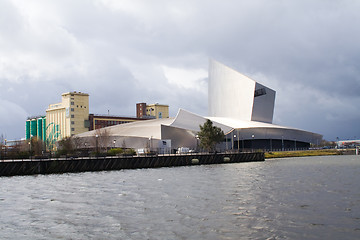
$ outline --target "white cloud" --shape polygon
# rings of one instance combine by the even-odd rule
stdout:
[[[163,68],[164,74],[170,84],[172,84],[179,88],[192,89],[205,93],[207,90],[206,78],[208,77],[208,71],[204,69],[192,69],[176,68],[163,65],[162,68]]]
[[[23,108],[31,115],[44,112],[48,103],[59,102],[62,92],[76,90],[90,93],[91,111],[98,114],[110,107],[112,113],[120,115],[133,115],[135,103],[139,101],[168,103],[173,114],[181,107],[199,114],[207,115],[207,72],[208,58],[214,58],[277,91],[275,111],[275,120],[285,125],[316,131],[331,139],[343,132],[356,131],[352,135],[360,135],[360,128],[349,127],[345,129],[336,127],[355,125],[360,107],[352,102],[359,101],[360,83],[360,44],[360,35],[356,24],[360,17],[357,11],[360,3],[353,1],[336,1],[326,4],[310,1],[286,2],[282,1],[270,2],[266,0],[225,1],[215,0],[183,1],[161,0],[150,1],[140,0],[123,1],[111,0],[48,1],[44,0],[1,0],[0,5],[0,98],[14,104],[14,109]],[[8,136],[23,137],[23,118],[20,124],[13,122],[13,127]],[[0,123],[0,130],[6,129],[4,116]],[[3,113],[16,114],[2,108]]]

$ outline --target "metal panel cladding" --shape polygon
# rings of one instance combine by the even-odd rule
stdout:
[[[252,115],[255,88],[256,82],[244,75],[214,60],[211,59],[209,69],[209,83],[208,94],[209,116],[214,117],[225,117],[251,121]]]

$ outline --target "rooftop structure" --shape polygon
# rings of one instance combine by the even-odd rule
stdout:
[[[149,104],[149,105],[145,103],[137,103],[136,106],[136,114],[137,118],[149,118],[147,119],[155,118],[159,119],[164,118],[169,118],[169,106],[164,104],[154,103],[156,104]]]
[[[180,109],[175,118],[149,120],[149,121],[129,123],[101,129],[103,135],[110,143],[112,140],[117,147],[125,146],[131,148],[145,148],[151,146],[162,146],[162,142],[168,142],[167,147],[171,146],[172,150],[181,147],[186,147],[192,149],[197,149],[199,143],[196,136],[200,130],[199,125],[202,125],[208,119],[223,130],[226,135],[225,141],[218,145],[218,150],[223,150],[236,149],[240,150],[249,149],[262,149],[275,150],[296,149],[309,148],[311,143],[320,143],[322,135],[298,129],[272,124],[275,99],[275,91],[218,62],[211,60],[209,71],[209,117],[205,117]],[[95,143],[92,139],[99,134],[99,132],[92,131],[77,135],[85,141]],[[87,147],[95,147],[94,146],[88,143]]]
[[[257,121],[269,123],[273,122],[273,116],[276,92],[273,90],[238,72],[214,60],[210,60],[209,75],[208,102],[209,116],[214,117],[224,117],[248,121]]]

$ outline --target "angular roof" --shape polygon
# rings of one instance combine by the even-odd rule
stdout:
[[[106,135],[116,137],[127,137],[162,139],[161,126],[167,126],[182,129],[196,133],[201,130],[199,126],[205,123],[207,119],[211,120],[214,126],[221,128],[226,135],[234,130],[244,130],[259,131],[262,129],[268,129],[267,132],[271,129],[272,134],[267,137],[275,139],[284,136],[284,131],[291,132],[291,137],[299,140],[304,139],[308,139],[321,138],[321,135],[297,129],[262,122],[241,120],[232,118],[212,117],[204,117],[179,108],[178,115],[174,118],[156,119],[152,120],[140,121],[117,125],[87,132],[76,135],[78,137],[92,137],[98,134],[102,134],[106,133]],[[255,138],[260,138],[261,135],[257,134]]]
[[[238,72],[225,65],[214,60],[210,60],[209,73],[208,98],[209,116],[214,117],[222,117],[231,118],[248,121],[258,121],[272,123],[273,117],[275,98],[276,92],[273,90]]]
[[[97,134],[104,134],[106,131],[106,135],[111,136],[118,136],[137,137],[150,138],[161,139],[161,125],[169,125],[175,118],[164,118],[162,119],[158,119],[139,121],[128,123],[116,125],[86,132],[76,135],[78,137],[89,137],[94,136]]]

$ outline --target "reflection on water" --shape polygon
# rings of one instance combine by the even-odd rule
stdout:
[[[349,239],[360,238],[360,156],[338,156],[336,157],[320,157],[268,160],[264,162],[133,170],[71,174],[10,177],[0,178],[0,204],[1,208],[0,227],[0,239],[243,239]]]

